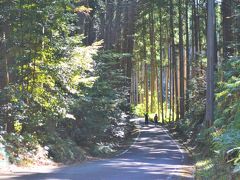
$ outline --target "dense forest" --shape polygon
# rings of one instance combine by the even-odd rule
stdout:
[[[66,161],[82,159],[89,153],[95,155],[109,153],[130,133],[133,127],[129,122],[129,88],[130,80],[127,73],[131,67],[130,54],[133,44],[129,39],[123,38],[123,30],[127,35],[129,24],[133,24],[133,20],[128,18],[128,12],[133,12],[129,7],[125,6],[118,19],[112,20],[111,10],[113,4],[100,1],[80,1],[72,2],[68,0],[54,1],[16,0],[18,1],[0,1],[1,13],[0,19],[1,27],[1,43],[0,108],[0,126],[5,145],[10,153],[10,162],[27,164],[34,155],[39,146],[48,151],[48,155],[56,161]],[[113,34],[112,26],[120,25],[120,21],[126,23],[118,27],[120,31]],[[126,44],[130,44],[128,48],[122,49]]]
[[[239,0],[80,0],[61,0],[55,1],[47,0],[43,1],[37,0],[0,0],[0,142],[6,147],[11,163],[26,164],[33,162],[38,151],[44,150],[48,156],[58,162],[74,161],[84,159],[89,154],[94,156],[111,153],[133,132],[134,126],[128,119],[134,114],[142,117],[147,111],[151,118],[157,112],[161,124],[170,127],[174,127],[180,134],[183,139],[196,148],[201,158],[196,155],[196,178],[218,179],[222,177],[230,180],[240,173],[240,58],[240,4]]]

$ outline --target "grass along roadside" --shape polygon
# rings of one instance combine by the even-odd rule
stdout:
[[[185,147],[185,148],[189,153],[195,165],[195,171],[194,175],[196,180],[238,180],[239,178],[240,177],[232,173],[233,169],[231,163],[226,163],[226,162],[223,158],[218,157],[217,152],[213,152],[210,150],[211,146],[206,144],[202,144],[195,140],[195,136],[194,134],[190,136],[186,134],[175,124],[169,124],[165,126],[169,131],[170,135],[177,139],[180,144]]]

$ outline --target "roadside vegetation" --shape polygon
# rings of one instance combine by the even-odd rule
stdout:
[[[192,0],[139,0],[60,0],[56,1],[48,0],[43,1],[29,0],[1,0],[0,5],[0,164],[3,157],[3,149],[7,151],[10,162],[19,165],[46,164],[52,161],[63,163],[81,161],[92,156],[103,157],[114,153],[136,135],[135,127],[129,120],[132,114],[142,116],[147,112],[152,120],[154,115],[158,113],[159,122],[166,125],[173,132],[177,132],[182,141],[193,153],[196,163],[196,179],[238,179],[240,172],[240,50],[240,5],[238,0]]]
[[[101,157],[113,153],[118,150],[122,143],[130,137],[135,127],[130,121],[128,94],[129,89],[127,73],[123,70],[127,65],[130,54],[105,46],[109,43],[113,44],[103,32],[109,31],[109,27],[103,26],[99,13],[104,12],[107,7],[101,2],[90,2],[62,0],[58,1],[28,1],[24,0],[10,1],[5,0],[0,2],[0,61],[0,142],[7,152],[10,163],[21,165],[44,164],[53,162],[65,163],[81,161],[91,156]],[[121,34],[114,38],[120,44],[126,41],[121,39]],[[90,27],[91,23],[96,25]],[[99,30],[95,31],[98,26]]]
[[[240,140],[239,136],[240,114],[240,83],[240,73],[239,19],[240,5],[238,1],[231,0],[213,1],[195,1],[172,0],[168,1],[141,1],[136,28],[136,43],[134,49],[134,65],[135,69],[132,79],[132,100],[135,114],[143,116],[147,111],[151,120],[155,113],[158,114],[159,122],[165,124],[171,131],[176,138],[180,138],[182,143],[187,146],[192,153],[196,163],[196,179],[239,179],[240,169]]]

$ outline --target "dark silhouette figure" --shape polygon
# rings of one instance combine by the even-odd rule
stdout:
[[[148,113],[146,113],[144,114],[145,118],[145,123],[147,126],[149,122]]]
[[[154,117],[154,120],[155,128],[158,123],[158,117],[156,113]]]

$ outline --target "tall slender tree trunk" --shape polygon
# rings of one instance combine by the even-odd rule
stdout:
[[[167,118],[168,110],[168,96],[169,92],[168,88],[169,82],[169,64],[166,68],[166,85],[165,94],[166,92],[165,97],[165,105],[166,103],[165,110],[165,118]]]
[[[163,124],[164,122],[164,111],[163,107],[164,109],[163,104],[163,30],[162,26],[163,28],[162,17],[162,11],[160,8],[159,12],[160,11],[159,15],[160,17],[160,45],[159,43],[160,51],[160,93],[159,91],[160,95],[160,99],[161,111],[161,119]]]
[[[148,66],[146,62],[145,63],[145,92],[146,106],[146,112],[149,112],[149,99],[148,84]]]
[[[223,55],[225,59],[233,55],[234,51],[234,49],[232,45],[233,41],[233,33],[232,28],[233,18],[232,16],[233,12],[232,7],[233,5],[232,0],[223,0],[222,3],[222,12],[223,30]]]
[[[154,20],[154,14],[153,9],[154,5],[152,2],[152,10],[149,15],[150,29],[149,27],[150,33],[150,44],[151,60],[151,91],[151,100],[150,111],[153,112],[153,110],[155,102],[154,98],[155,94],[155,90],[156,74],[156,59],[155,52],[156,54],[155,43],[155,37]]]
[[[191,26],[191,47],[192,45],[191,56],[190,67],[193,67],[191,68],[190,73],[190,78],[192,78],[193,77],[195,73],[194,74],[195,69],[194,66],[192,66],[192,65],[195,60],[196,53],[195,46],[195,22],[196,24],[195,19],[195,0],[192,0],[192,11]]]
[[[122,3],[124,2],[120,1],[117,1],[117,8],[116,12],[115,25],[115,34],[114,38],[115,48],[118,52],[121,52],[121,38],[122,34],[121,29],[122,24],[121,20],[122,16]]]
[[[112,41],[113,39],[112,34],[113,22],[114,8],[113,1],[111,0],[107,0],[105,1],[106,5],[106,12],[105,23],[104,40],[105,49],[108,50],[113,48],[113,44]]]
[[[172,82],[172,78],[173,80],[172,75],[172,53],[171,42],[169,45],[168,52],[168,56],[169,72],[169,121],[170,121],[172,117],[173,103],[172,98],[173,100],[172,95],[173,97],[172,84],[173,86]]]
[[[178,118],[178,108],[179,110],[178,101],[178,93],[177,89],[178,85],[177,80],[177,63],[175,55],[175,48],[174,31],[174,26],[173,19],[174,13],[173,8],[174,8],[173,4],[173,0],[170,0],[170,30],[171,44],[172,48],[171,52],[172,60],[172,72],[173,76],[172,81],[172,112],[173,110],[172,117],[173,122],[175,119],[175,108],[176,110],[177,120]],[[176,97],[176,102],[175,102],[174,98],[175,99]],[[176,105],[176,109],[175,107]]]
[[[129,1],[129,7],[127,12],[128,18],[127,28],[128,28],[126,36],[127,40],[127,51],[124,52],[131,54],[133,53],[134,43],[134,31],[135,27],[136,11],[136,0],[131,0],[133,1]],[[127,77],[131,77],[132,67],[132,59],[130,56],[127,60],[126,64],[127,66]]]
[[[185,0],[185,7],[186,5],[185,9],[186,23],[186,31],[185,29],[186,33],[186,65],[187,69],[186,72],[187,70],[186,81],[186,111],[190,110],[189,109],[189,89],[190,73],[190,64],[189,60],[190,62],[189,47],[189,29],[188,12],[189,0]]]
[[[8,43],[7,43],[9,36],[10,27],[7,21],[6,23],[4,23],[1,33],[0,50],[0,86],[0,90],[8,86],[9,82],[9,69],[8,65],[9,61],[8,47]],[[5,117],[4,117],[6,129],[8,133],[13,132],[14,129],[13,120],[8,114],[10,113],[6,112]],[[9,99],[7,98],[2,99],[4,100],[0,100],[0,104],[4,104],[8,103]]]
[[[140,99],[140,103],[143,104],[144,102],[144,96],[145,98],[144,93],[144,89],[145,89],[144,85],[144,81],[145,71],[144,73],[145,67],[144,68],[145,65],[143,60],[139,63],[141,63],[140,67],[141,66],[140,74],[141,78],[140,84],[141,83]]]
[[[158,65],[156,65],[155,68],[156,73],[157,85],[157,113],[159,117],[160,114],[160,87],[159,78]]]
[[[198,0],[195,0],[194,16],[195,28],[194,26],[195,31],[194,35],[195,35],[194,39],[195,41],[195,53],[196,51],[195,58],[195,64],[196,68],[198,67],[199,53],[199,31],[200,33],[199,24],[199,12],[198,14],[199,9],[199,5]]]
[[[182,20],[183,22],[182,9],[182,0],[179,0],[179,56],[180,64],[179,62],[180,76],[180,118],[183,119],[184,117],[184,111],[185,113],[184,104],[184,74],[185,76],[184,69],[184,57],[183,40],[183,25]]]
[[[149,99],[148,84],[148,66],[146,58],[147,58],[146,53],[147,55],[147,51],[146,47],[147,49],[146,45],[147,46],[145,37],[146,33],[146,25],[147,25],[145,20],[143,17],[143,31],[142,35],[143,45],[143,58],[144,64],[143,62],[144,66],[144,80],[145,92],[144,90],[145,94],[145,100],[146,102],[145,107],[147,114],[149,111]]]
[[[7,26],[8,28],[7,24],[3,29],[2,33],[1,31],[1,36],[2,42],[0,44],[0,53],[1,51],[0,58],[0,63],[1,61],[0,66],[0,89],[2,89],[9,84],[9,75],[8,62],[7,45],[7,34],[8,30]]]
[[[206,100],[207,98],[206,105],[206,123],[209,128],[213,123],[214,119],[214,74],[215,54],[216,49],[215,44],[215,10],[214,1],[210,0],[208,0],[208,15],[207,34],[207,87]]]
[[[23,4],[22,0],[19,1],[20,11],[20,24],[21,32],[20,37],[21,35],[20,50],[20,55],[23,56],[24,50],[23,39],[24,35],[23,28],[24,27],[23,24]],[[20,62],[21,66],[20,68],[21,74],[21,81],[20,79],[22,87],[20,88],[22,88],[22,92],[24,92],[25,88],[24,79],[24,62]]]

